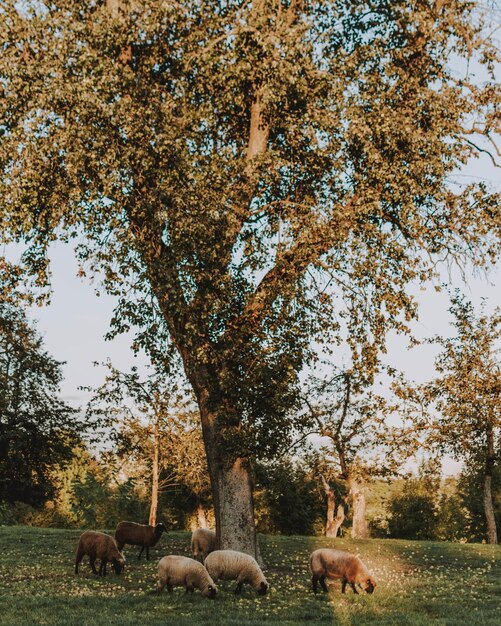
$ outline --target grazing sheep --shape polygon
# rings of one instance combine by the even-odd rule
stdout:
[[[213,552],[216,548],[216,533],[210,529],[199,528],[192,533],[191,546],[192,553],[195,560],[198,560],[199,555],[203,564],[209,553]]]
[[[167,530],[164,524],[160,523],[155,526],[143,525],[132,522],[122,521],[117,526],[115,533],[115,539],[120,551],[127,544],[131,545],[142,546],[137,559],[139,560],[144,549],[146,548],[146,557],[149,561],[149,548],[155,546],[161,538],[162,533]]]
[[[203,565],[197,561],[187,557],[175,555],[169,555],[162,558],[158,565],[158,593],[160,593],[166,585],[169,592],[172,592],[174,586],[185,586],[187,592],[193,592],[195,588],[199,589],[205,597],[214,598],[217,591],[216,585]]]
[[[247,554],[241,552],[230,550],[217,550],[210,553],[205,560],[205,567],[215,582],[219,579],[226,580],[237,580],[236,594],[240,593],[243,584],[246,583],[250,584],[258,594],[262,595],[266,594],[268,587],[268,583],[255,559]]]
[[[376,585],[375,580],[359,557],[349,552],[345,551],[330,549],[317,549],[310,556],[310,569],[312,573],[312,581],[313,591],[317,594],[317,581],[319,581],[323,591],[327,592],[327,587],[325,582],[325,578],[335,579],[338,578],[342,580],[342,593],[344,593],[348,582],[355,593],[359,593],[355,587],[356,583],[368,593],[372,594]]]
[[[78,574],[78,568],[80,563],[85,555],[89,555],[89,560],[93,573],[100,576],[106,576],[106,568],[107,562],[111,562],[114,571],[119,575],[125,564],[125,559],[118,549],[115,540],[110,536],[100,532],[92,531],[86,531],[80,537],[76,553],[75,574]],[[96,558],[101,560],[99,571],[96,571],[95,564]]]

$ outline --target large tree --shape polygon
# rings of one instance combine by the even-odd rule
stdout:
[[[62,401],[59,395],[59,389],[62,378],[61,363],[47,353],[42,340],[22,309],[10,303],[0,302],[0,499],[9,502],[20,501],[36,506],[45,502],[54,493],[54,480],[53,471],[56,466],[63,466],[73,455],[73,447],[80,439],[82,427],[72,408]]]
[[[108,0],[0,0],[0,168],[0,218],[5,239],[27,242],[23,263],[41,288],[48,283],[48,246],[55,238],[77,238],[83,273],[103,272],[104,288],[120,299],[113,322],[115,332],[137,325],[137,341],[157,356],[172,346],[177,350],[198,401],[212,485],[219,545],[255,553],[251,458],[271,456],[288,440],[287,416],[296,399],[297,372],[311,359],[315,339],[329,345],[346,325],[356,358],[373,363],[388,326],[400,328],[416,309],[404,287],[412,281],[429,279],[438,260],[471,258],[482,265],[498,254],[499,200],[477,183],[456,191],[445,182],[478,148],[488,151],[499,123],[499,97],[493,75],[494,49],[485,38],[474,3],[465,1],[245,0],[180,0],[176,2]],[[487,73],[484,85],[474,82],[467,61],[481,63]]]
[[[457,293],[452,298],[451,312],[456,335],[452,337],[436,337],[431,340],[443,348],[435,360],[437,375],[431,382],[418,386],[400,388],[404,399],[413,401],[407,405],[414,414],[415,428],[427,434],[428,444],[453,455],[481,473],[483,480],[483,502],[488,542],[494,544],[498,541],[492,493],[493,474],[500,451],[501,417],[501,363],[499,356],[501,333],[501,312],[498,308],[491,316],[484,311],[477,315],[472,304]]]

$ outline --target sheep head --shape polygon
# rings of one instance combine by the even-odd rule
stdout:
[[[260,595],[264,595],[266,594],[268,589],[268,585],[266,582],[262,581],[259,586],[257,590],[257,593]]]
[[[372,594],[373,593],[376,586],[376,583],[372,577],[369,577],[364,583],[363,587],[366,592],[370,594]]]

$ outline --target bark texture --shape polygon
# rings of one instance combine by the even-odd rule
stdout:
[[[352,538],[357,539],[364,539],[369,537],[369,533],[366,520],[366,503],[365,494],[362,487],[358,481],[354,480],[349,480],[349,490],[352,501],[353,518],[352,525]]]
[[[333,488],[328,483],[323,475],[320,476],[327,498],[327,517],[325,533],[327,537],[336,537],[345,518],[345,510],[342,502],[339,503],[336,510],[335,501],[335,493]]]
[[[486,520],[488,542],[491,544],[498,544],[497,530],[492,497],[492,478],[495,461],[494,436],[493,428],[491,427],[487,433],[487,451],[485,469],[483,495],[484,509]]]
[[[156,525],[158,507],[159,485],[159,425],[157,420],[154,425],[153,438],[153,448],[152,471],[152,480],[151,499],[149,519],[149,525],[153,526]]]
[[[203,432],[215,512],[217,545],[219,549],[232,549],[246,553],[258,559],[259,555],[257,545],[254,518],[253,485],[253,476],[252,465],[248,459],[240,457],[228,461],[228,451],[224,449],[217,423],[217,418],[214,412],[207,410],[203,400],[205,392],[199,399]]]

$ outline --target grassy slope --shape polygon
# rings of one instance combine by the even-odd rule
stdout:
[[[150,593],[155,587],[156,564],[160,556],[170,553],[188,554],[189,533],[171,533],[164,535],[157,549],[151,551],[152,560],[136,562],[136,549],[127,549],[128,567],[125,575],[118,577],[112,574],[105,579],[93,578],[85,558],[78,578],[73,573],[73,557],[79,531],[17,527],[0,527],[0,624],[7,626],[54,625],[74,626],[185,625],[242,626],[264,624],[298,625],[310,621],[320,624],[391,624],[400,625],[447,624],[454,625],[499,624],[501,612],[501,550],[490,546],[384,540],[358,542],[318,538],[263,536],[260,541],[271,588],[269,595],[259,598],[248,586],[238,598],[232,594],[234,583],[219,584],[220,593],[215,601],[206,600],[197,592],[187,596],[181,588],[158,597]],[[379,583],[374,595],[341,595],[339,582],[334,584],[329,594],[314,596],[309,586],[308,555],[313,548],[333,545],[357,551],[373,570]]]

